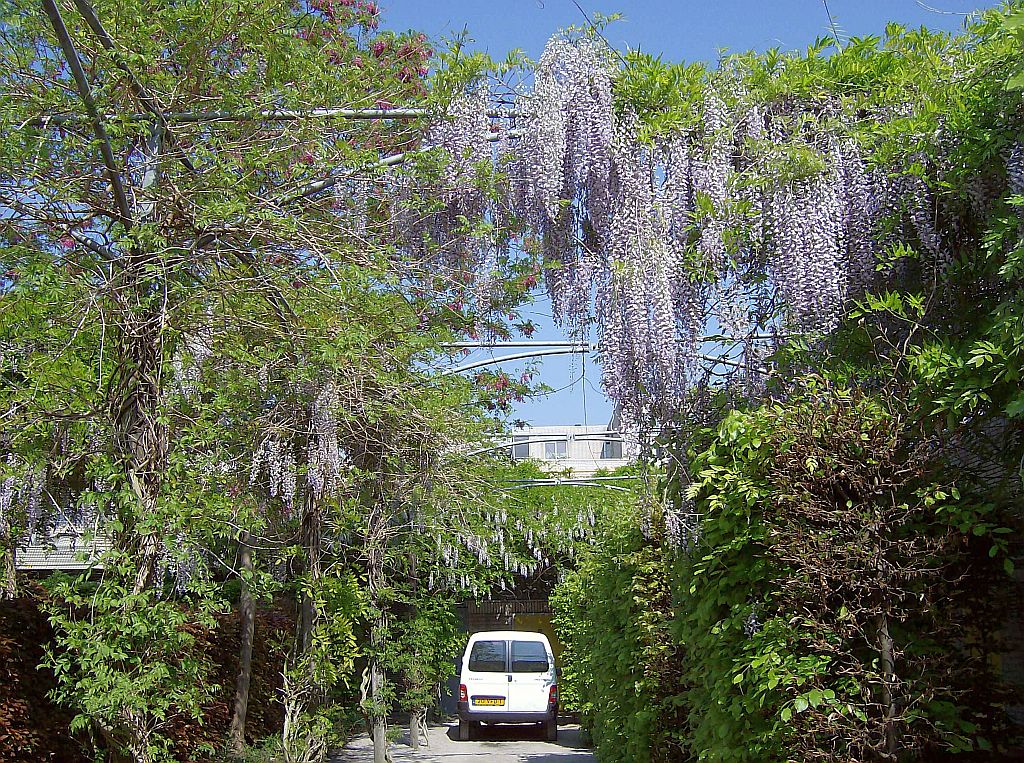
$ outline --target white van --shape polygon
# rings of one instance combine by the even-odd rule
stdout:
[[[558,699],[557,675],[551,645],[543,633],[516,631],[490,631],[471,634],[462,660],[458,707],[460,741],[470,740],[481,722],[491,724],[515,724],[538,723],[543,725],[548,741],[557,741]]]

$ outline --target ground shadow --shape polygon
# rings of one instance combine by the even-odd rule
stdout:
[[[472,741],[495,742],[545,741],[543,726],[521,725],[482,725],[475,730]],[[589,749],[589,745],[583,743],[581,730],[577,727],[559,728],[558,741],[549,743],[552,747],[556,747],[579,750]],[[457,723],[447,725],[447,737],[453,741],[458,741],[459,727]],[[552,763],[556,763],[574,756],[561,756],[550,759]],[[539,762],[548,760],[544,753],[540,757],[530,758]]]

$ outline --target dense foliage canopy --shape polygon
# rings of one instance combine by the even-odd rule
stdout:
[[[183,716],[201,716],[209,670],[192,646],[237,585],[242,641],[231,747],[242,750],[255,607],[272,596],[296,600],[296,637],[283,662],[281,754],[289,761],[322,759],[357,709],[367,718],[382,756],[387,713],[400,704],[419,721],[460,640],[448,601],[530,584],[546,590],[559,569],[566,575],[554,597],[568,652],[567,687],[606,760],[898,760],[1006,749],[1013,741],[992,683],[1000,589],[1018,547],[1021,480],[1021,220],[1024,180],[1019,84],[1024,12],[1017,4],[976,16],[957,36],[891,26],[881,38],[818,41],[803,53],[735,54],[713,65],[672,65],[636,52],[617,58],[594,27],[555,36],[533,68],[530,87],[515,85],[523,60],[496,64],[455,44],[429,71],[433,51],[423,36],[381,32],[375,2],[17,2],[4,8],[0,156],[2,477],[0,519],[5,595],[13,594],[15,552],[27,534],[69,519],[112,541],[99,575],[51,583],[57,695],[106,749],[147,762],[172,757],[171,727]],[[558,316],[574,332],[598,325],[605,384],[627,427],[659,432],[666,476],[655,493],[648,466],[626,502],[560,490],[517,495],[510,481],[537,476],[489,456],[501,413],[526,387],[502,372],[469,378],[435,372],[455,341],[532,332],[516,309],[543,277]]]

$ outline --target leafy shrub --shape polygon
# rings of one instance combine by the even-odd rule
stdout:
[[[839,389],[810,378],[803,393],[787,403],[729,415],[718,429],[710,448],[696,458],[697,476],[690,491],[702,516],[702,537],[696,553],[679,558],[677,634],[687,657],[692,754],[699,759],[728,761],[865,760],[991,750],[993,734],[999,733],[997,694],[983,696],[971,688],[997,685],[986,658],[996,642],[979,628],[999,601],[984,568],[997,569],[1006,548],[994,506],[960,494],[942,450],[901,411],[898,393],[889,398]]]
[[[670,575],[674,553],[657,538],[644,537],[639,516],[636,510],[602,520],[595,544],[581,554],[577,570],[570,572],[551,597],[555,625],[563,645],[562,705],[580,713],[583,724],[592,734],[602,761],[678,761],[682,711],[679,700],[682,661],[668,629],[673,616]]]
[[[77,581],[58,574],[51,579],[48,609],[56,640],[47,650],[47,661],[59,680],[53,695],[57,702],[78,711],[71,723],[71,731],[83,731],[97,726],[106,745],[120,752],[130,752],[138,761],[172,760],[173,741],[168,732],[181,718],[201,719],[203,705],[210,701],[216,688],[209,679],[210,663],[196,646],[196,634],[207,631],[215,625],[209,600],[192,609],[184,602],[160,599],[152,588],[137,592],[113,574],[94,590],[83,590]]]
[[[47,696],[57,685],[52,671],[38,667],[43,660],[44,646],[52,637],[52,631],[45,615],[40,608],[40,592],[36,587],[28,586],[22,590],[27,594],[17,599],[0,601],[0,761],[21,761],[54,759],[71,763],[83,763],[88,759],[85,750],[84,739],[76,740],[68,730],[73,713],[52,703]]]

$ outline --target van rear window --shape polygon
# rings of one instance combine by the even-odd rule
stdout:
[[[536,641],[511,641],[512,659],[511,669],[513,673],[538,673],[548,671],[549,666],[546,648],[542,642]]]
[[[506,672],[507,646],[505,641],[477,641],[472,648],[468,666],[470,671],[479,672]]]

